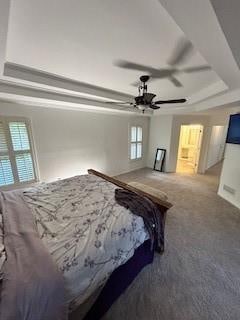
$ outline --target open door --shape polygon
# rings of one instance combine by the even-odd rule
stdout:
[[[183,125],[181,126],[179,143],[178,154],[177,166],[176,171],[183,173],[193,173],[191,174],[197,173],[202,141],[203,125]]]

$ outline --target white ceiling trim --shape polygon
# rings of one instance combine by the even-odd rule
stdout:
[[[10,5],[10,1],[8,0],[4,0],[6,1],[0,1],[0,75],[4,74],[3,73],[4,65],[6,54],[7,43],[8,25],[9,17]]]
[[[117,114],[123,116],[140,116],[147,117],[151,116],[152,112],[148,111],[143,114],[139,111],[131,111],[127,112],[124,110],[113,109],[97,107],[92,106],[90,107],[84,104],[82,105],[72,103],[68,102],[64,102],[64,105],[62,102],[37,98],[35,97],[26,97],[12,94],[2,93],[0,91],[0,102],[5,103],[13,103],[20,106],[25,105],[25,106],[46,108],[50,108],[66,110],[86,112],[91,112],[105,114],[110,114],[115,115]]]
[[[60,76],[45,72],[32,68],[8,62],[4,63],[4,76],[5,76],[30,82],[45,85],[50,87],[59,88],[69,91],[74,92],[81,94],[86,94],[93,97],[98,97],[120,101],[131,100],[133,97],[130,95],[123,93],[107,89],[89,84],[68,79]]]
[[[189,102],[189,104],[195,104],[204,100],[212,97],[220,93],[226,92],[228,89],[227,85],[221,80],[212,84],[200,91],[193,95],[189,96],[188,100]]]
[[[230,104],[239,102],[240,100],[240,89],[235,89],[237,90],[228,91],[228,92],[224,94],[220,94],[215,97],[212,98],[207,100],[202,103],[196,105],[195,107],[196,111],[201,111],[206,110],[220,106],[226,105],[230,105]],[[211,106],[211,108],[208,107]]]
[[[187,105],[186,107],[178,107],[171,109],[167,110],[167,108],[163,108],[154,111],[154,114],[158,114],[175,113],[179,114],[185,112],[198,112],[210,110],[215,108],[224,106],[227,107],[233,105],[240,105],[240,89],[236,89],[230,91],[228,90],[221,94],[221,93],[218,94],[211,98],[209,98],[201,102],[196,103]]]
[[[124,107],[109,104],[107,109],[105,104],[100,101],[79,97],[68,94],[64,94],[38,88],[31,87],[11,82],[4,81],[0,81],[0,93],[3,100],[5,96],[8,101],[12,97],[15,99],[19,98],[19,101],[37,101],[45,102],[48,106],[50,101],[52,105],[53,104],[58,104],[58,106],[60,102],[63,106],[75,106],[75,108],[85,108],[97,110],[107,110],[119,112],[119,111],[127,113],[137,113],[142,114],[138,110],[131,108],[122,108]],[[151,114],[151,112],[147,112],[147,116]]]
[[[102,98],[109,99],[116,101],[132,101],[135,97],[120,92],[114,91],[88,84],[79,82],[56,75],[45,72],[10,62],[6,62],[4,65],[4,76],[11,78],[20,80],[26,84],[27,83],[38,84],[43,85],[48,88],[62,89],[66,92],[76,93],[82,95],[84,94],[91,98],[96,99]],[[223,91],[228,88],[224,82],[221,80],[203,89],[197,93],[189,97],[188,98],[188,103],[184,105],[188,110],[188,105],[199,102]]]
[[[231,90],[240,87],[240,73],[236,62],[222,30],[215,12],[209,0],[186,0],[182,1],[170,0],[159,0],[164,7],[184,32],[188,39],[190,39],[196,48],[206,60],[213,69]]]

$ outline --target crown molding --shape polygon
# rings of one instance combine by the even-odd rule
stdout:
[[[121,101],[132,100],[133,96],[120,92],[89,84],[77,81],[50,73],[39,70],[21,65],[9,62],[5,62],[4,67],[4,76],[29,82],[54,88],[62,89],[66,90],[70,92],[74,92],[83,95],[87,95],[88,97],[92,97],[96,98],[98,97],[117,101]]]
[[[33,104],[38,103],[44,104],[50,107],[58,105],[59,106],[69,108],[90,110],[98,110],[114,112],[131,113],[141,115],[141,112],[135,109],[131,108],[127,109],[124,107],[109,104],[107,105],[101,101],[92,99],[89,99],[68,94],[65,94],[48,90],[16,83],[0,80],[0,95],[1,99],[9,101],[9,100],[18,101],[21,103],[21,101],[26,101]],[[150,111],[145,114],[149,116],[153,113]]]
[[[5,58],[6,56],[7,41],[8,27],[9,20],[10,4],[10,0],[6,0],[4,1],[0,1],[0,75],[2,75],[3,74]]]

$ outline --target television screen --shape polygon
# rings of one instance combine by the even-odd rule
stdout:
[[[240,114],[233,114],[235,115],[231,115],[230,118],[229,124],[227,137],[226,142],[229,143],[236,144],[240,144]]]

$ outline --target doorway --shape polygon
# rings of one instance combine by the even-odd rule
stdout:
[[[200,153],[202,140],[203,126],[196,124],[189,125],[183,125],[181,126],[179,143],[177,163],[176,172],[183,173],[188,173],[192,174],[197,173]]]

